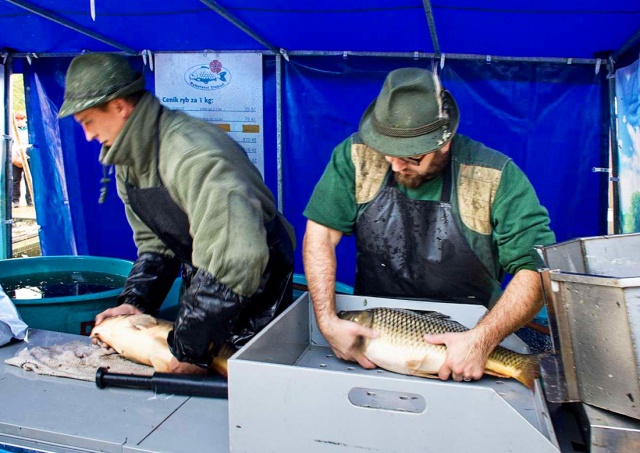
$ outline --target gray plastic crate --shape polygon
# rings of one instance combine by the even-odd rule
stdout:
[[[539,382],[534,392],[512,379],[498,379],[488,375],[478,382],[462,383],[401,375],[379,369],[365,370],[357,364],[340,360],[335,357],[317,328],[308,294],[306,292],[286,311],[229,360],[229,404],[230,444],[232,452],[283,452],[370,451],[383,452],[466,451],[481,452],[514,451],[525,453],[560,452]],[[351,310],[383,306],[441,311],[471,328],[485,312],[481,306],[337,295],[337,309]],[[526,344],[512,335],[502,344],[520,352],[527,352]]]

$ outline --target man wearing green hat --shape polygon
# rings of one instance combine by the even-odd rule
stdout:
[[[374,368],[374,364],[355,350],[361,337],[375,338],[374,330],[337,318],[334,293],[336,262],[335,248],[344,234],[355,234],[357,253],[355,294],[394,298],[430,299],[454,303],[481,304],[491,309],[469,332],[429,336],[427,342],[447,345],[447,358],[438,375],[442,379],[469,380],[481,378],[488,355],[507,336],[532,319],[542,307],[541,286],[532,255],[534,245],[547,245],[555,242],[547,211],[540,203],[528,179],[510,158],[456,132],[459,124],[459,111],[453,96],[441,87],[438,77],[425,69],[403,68],[389,72],[379,95],[365,111],[357,132],[336,147],[329,163],[304,212],[308,219],[303,246],[305,272],[320,329],[338,357],[359,362],[363,367]],[[506,272],[514,276],[502,293],[501,282]]]
[[[235,346],[242,345],[292,302],[293,249],[294,239],[292,228],[277,211],[272,194],[242,148],[223,131],[216,126],[162,106],[154,95],[144,90],[144,77],[135,72],[126,58],[113,54],[85,54],[73,59],[66,75],[65,99],[58,117],[73,116],[82,127],[88,140],[98,140],[102,145],[99,158],[102,165],[115,165],[118,193],[123,202],[138,251],[138,257],[119,297],[119,305],[96,316],[97,325],[107,317],[123,314],[156,313],[182,266],[183,285],[180,294],[179,312],[168,341],[173,357],[170,370],[174,372],[200,372],[209,365],[225,343]]]

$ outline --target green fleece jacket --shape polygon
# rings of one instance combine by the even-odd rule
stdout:
[[[173,200],[188,216],[193,244],[192,265],[205,269],[236,293],[243,296],[252,296],[259,287],[260,279],[269,259],[265,224],[278,215],[273,196],[262,180],[261,174],[250,161],[242,147],[216,126],[162,106],[151,93],[146,93],[139,102],[111,147],[102,147],[99,161],[104,165],[115,165],[118,193],[125,205],[126,215],[131,226],[138,253],[152,252],[173,256],[173,254],[133,211],[127,197],[125,181],[137,188],[157,187],[164,184]],[[281,217],[295,244],[292,227]],[[158,139],[160,143],[159,152],[159,165],[156,161],[156,150]]]

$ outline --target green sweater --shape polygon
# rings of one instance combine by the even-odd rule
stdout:
[[[173,200],[188,216],[193,244],[192,265],[205,269],[239,295],[250,296],[258,289],[260,278],[267,265],[269,255],[264,224],[273,219],[277,212],[272,193],[263,182],[261,175],[240,146],[218,127],[182,113],[164,108],[152,94],[146,93],[136,106],[113,145],[101,149],[100,160],[104,165],[116,165],[117,191],[125,205],[126,215],[131,226],[138,253],[153,252],[172,256],[173,254],[133,211],[127,197],[125,182],[128,173],[128,183],[138,188],[158,187],[161,183],[157,178],[157,167],[161,180]],[[281,217],[294,242],[293,228]],[[159,137],[159,167],[156,162],[156,145]],[[158,133],[158,114],[160,129]]]
[[[555,237],[549,226],[548,212],[540,203],[534,190],[526,176],[510,158],[477,142],[458,134],[452,141],[451,152],[453,175],[451,202],[459,226],[472,249],[496,279],[500,282],[505,272],[513,274],[522,269],[536,270],[532,254],[534,245],[547,245],[555,243]],[[308,219],[346,234],[351,234],[359,215],[376,196],[384,182],[390,167],[384,156],[363,144],[358,135],[354,134],[335,148],[330,161],[315,189],[304,213]],[[443,180],[441,175],[415,189],[397,186],[409,198],[419,200],[440,200]]]

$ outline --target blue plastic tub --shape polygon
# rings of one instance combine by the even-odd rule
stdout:
[[[12,300],[25,323],[32,328],[84,335],[88,335],[94,324],[94,319],[97,314],[117,304],[117,298],[122,289],[121,285],[113,289],[91,293],[57,297],[36,297],[30,299],[16,298],[14,294],[6,293]],[[130,261],[113,258],[85,256],[48,256],[46,257],[17,258],[0,261],[0,284],[16,277],[52,273],[69,273],[80,272],[106,274],[116,277],[118,281],[123,283],[134,264]]]

